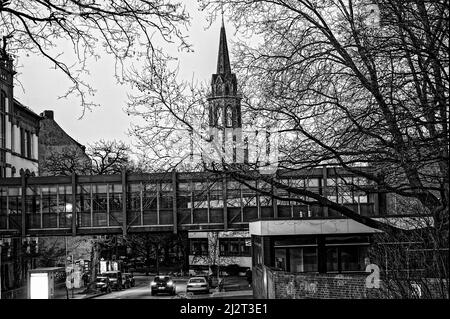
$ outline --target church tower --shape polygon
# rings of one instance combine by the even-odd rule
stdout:
[[[220,36],[216,74],[212,74],[211,87],[211,94],[208,99],[209,105],[209,126],[211,131],[216,132],[210,137],[219,139],[222,147],[229,148],[233,145],[230,153],[230,157],[226,162],[242,162],[243,158],[243,154],[239,151],[242,140],[241,100],[241,96],[237,91],[237,80],[236,76],[231,70],[225,29],[223,21],[220,31]]]

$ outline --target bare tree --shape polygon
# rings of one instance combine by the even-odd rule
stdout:
[[[49,154],[46,155],[39,164],[41,173],[47,175],[71,175],[72,173],[81,174],[94,174],[98,175],[113,174],[120,174],[123,168],[134,171],[137,167],[130,157],[131,153],[131,148],[122,141],[109,141],[101,140],[89,145],[85,153],[76,147],[65,147],[49,150]]]
[[[413,211],[422,218],[414,227],[424,227],[422,242],[433,251],[439,272],[434,274],[448,288],[448,260],[438,258],[442,251],[448,250],[449,206],[448,65],[448,1],[414,1],[402,2],[386,0],[374,1],[301,1],[278,0],[224,1],[202,0],[202,7],[214,17],[224,8],[230,20],[252,41],[236,43],[234,70],[238,71],[243,88],[246,113],[243,123],[280,134],[278,167],[290,170],[304,170],[325,165],[342,167],[356,176],[351,180],[337,178],[340,187],[346,187],[365,192],[388,194],[388,200],[401,197],[404,203],[403,211],[412,212],[411,207],[418,207]],[[220,161],[211,168],[216,172],[225,172],[251,189],[281,200],[288,200],[328,207],[363,224],[386,231],[391,240],[406,234],[397,227],[356,213],[326,194],[318,194],[298,185],[287,185],[277,174],[267,175],[259,174],[260,162],[243,167]],[[144,96],[153,100],[151,113],[144,113],[150,121],[164,115],[166,134],[173,134],[181,127],[187,132],[202,127],[189,116],[190,110],[183,109],[186,100],[194,101],[197,107],[205,106],[197,90],[175,91],[175,81],[167,77],[157,78],[151,73],[148,77],[137,79]],[[252,179],[261,180],[279,190],[279,195],[255,187],[245,182]],[[134,131],[151,144],[161,131],[154,133],[145,130],[145,124]],[[157,79],[157,85],[146,85],[145,79]],[[184,146],[189,144],[188,134],[184,134]],[[411,240],[418,237],[410,233]],[[132,105],[139,101],[131,100]]]
[[[70,175],[73,173],[84,175],[85,174],[90,174],[91,170],[91,165],[89,157],[85,153],[80,151],[78,148],[70,147],[63,147],[57,150],[51,150],[50,153],[43,157],[39,164],[40,175],[44,175],[57,176],[61,175],[65,176]]]
[[[146,233],[142,234],[133,234],[126,237],[125,241],[126,245],[130,248],[134,256],[144,257],[146,261],[147,276],[150,268],[151,259],[155,259],[155,264],[157,275],[160,271],[160,260],[161,258],[167,262],[168,260],[168,254],[171,249],[181,252],[181,257],[184,262],[185,258],[184,252],[185,250],[185,239],[181,234],[157,233]],[[182,261],[180,264],[180,270],[186,267]]]
[[[133,87],[137,88],[139,93],[131,95],[126,112],[137,119],[129,131],[130,135],[136,138],[139,157],[151,170],[162,170],[169,171],[175,168],[179,170],[192,170],[198,168],[190,164],[191,151],[193,148],[191,144],[192,138],[202,130],[206,129],[207,117],[206,87],[202,84],[188,83],[177,80],[178,68],[170,61],[163,59],[155,59],[152,65],[147,64],[142,70],[133,70],[128,79]]]
[[[14,1],[2,0],[0,3],[0,29],[3,36],[8,38],[8,51],[14,54],[35,54],[54,64],[55,68],[67,76],[71,83],[65,95],[74,94],[80,98],[83,112],[94,104],[88,97],[94,93],[94,88],[87,82],[85,76],[90,72],[87,68],[87,62],[89,58],[99,59],[102,53],[110,54],[116,61],[116,75],[119,80],[123,79],[124,66],[127,61],[137,61],[142,58],[151,61],[154,56],[162,54],[158,46],[158,41],[171,42],[177,41],[181,47],[188,47],[180,28],[185,26],[189,19],[181,3],[168,0],[158,0],[154,1],[136,0],[107,1],[85,0],[56,1],[40,0],[33,1],[23,0]],[[73,49],[69,52],[62,52],[57,48],[67,40]]]
[[[87,154],[92,161],[92,174],[98,175],[113,174],[120,174],[123,168],[127,166],[131,162],[130,155],[131,149],[124,142],[120,141],[109,141],[101,140],[88,146]]]

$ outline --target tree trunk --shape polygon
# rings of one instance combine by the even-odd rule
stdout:
[[[99,262],[98,246],[97,242],[94,242],[91,252],[91,275],[90,282],[92,283],[95,279],[97,275],[97,266]]]

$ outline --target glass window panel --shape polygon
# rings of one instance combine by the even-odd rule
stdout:
[[[157,186],[157,184],[152,184],[148,183],[150,184],[144,184],[143,186],[145,191],[156,192]]]
[[[330,201],[337,202],[337,196],[329,196],[331,195],[327,196],[327,197]]]
[[[308,179],[306,182],[306,187],[319,187],[319,179],[315,178],[311,178],[313,179]]]
[[[365,271],[364,259],[367,253],[367,246],[344,246],[340,248],[341,260],[341,271]]]
[[[210,189],[213,190],[221,190],[222,188],[222,182],[220,181],[214,181],[216,182],[212,182]]]
[[[98,193],[106,193],[107,191],[107,185],[105,184],[94,184],[93,187],[93,192]]]
[[[336,180],[333,178],[328,178],[327,181],[327,186],[335,186],[336,184]]]
[[[122,185],[120,184],[108,184],[110,194],[111,193],[121,193],[122,191]]]
[[[168,209],[173,207],[173,198],[172,196],[168,196],[164,195],[165,196],[161,196],[160,201],[160,208],[163,209]]]
[[[233,189],[238,189],[236,190],[240,189],[240,185],[242,185],[238,182],[236,182],[228,181],[227,184],[228,189],[232,190]]]
[[[338,270],[338,248],[336,247],[328,247],[326,250],[327,271],[328,272],[337,272]]]
[[[243,190],[247,189],[247,190],[251,188],[249,187],[256,187],[256,181],[246,181],[246,184],[250,185],[249,186],[242,184],[242,188]]]
[[[359,203],[367,203],[368,201],[367,195],[362,195],[364,196],[358,196],[360,197],[356,200],[359,200]]]
[[[247,198],[243,198],[243,205],[246,206],[253,207],[257,206],[256,197],[245,197]]]
[[[21,188],[17,187],[8,187],[8,195],[11,196],[21,196],[22,192],[21,193]]]
[[[162,192],[169,192],[173,190],[172,185],[172,183],[162,183],[160,184],[161,188],[160,188]]]
[[[72,194],[72,187],[70,186],[62,186],[59,191],[60,193],[71,194]],[[49,192],[52,193],[56,193],[56,187],[50,187]]]
[[[305,185],[305,181],[302,179],[291,179],[290,186],[299,188],[303,188]]]
[[[356,185],[367,185],[368,183],[366,178],[362,177],[354,177],[353,182]]]
[[[264,181],[258,181],[258,188],[263,189],[271,189],[272,185],[271,187],[271,184]]]
[[[305,272],[317,272],[318,270],[318,262],[317,249],[314,247],[304,247],[303,250],[303,267]]]
[[[178,186],[178,190],[181,191],[189,191],[191,190],[190,183],[188,182],[184,183],[179,183]]]
[[[279,249],[275,249],[275,268],[277,268],[286,271],[286,249],[282,248],[277,248]]]
[[[339,185],[344,185],[342,186],[348,185],[352,185],[353,183],[353,178],[351,177],[343,177],[339,178],[339,182],[338,180]]]
[[[65,194],[65,186],[59,186],[57,187],[58,189],[59,194]],[[43,187],[42,191],[46,193],[50,192],[49,187]]]
[[[202,190],[207,188],[208,187],[208,183],[204,182],[204,183],[199,182],[195,182],[194,185],[194,189],[197,190]]]
[[[39,186],[30,186],[28,187],[27,187],[26,191],[26,195],[31,195],[29,196],[40,194],[40,190]]]
[[[82,193],[86,194],[90,194],[91,186],[91,184],[82,184],[84,185],[77,186],[77,192],[78,194]]]
[[[302,248],[291,248],[290,250],[289,248],[290,264],[290,272],[304,272],[303,256],[303,252]]]
[[[344,195],[342,196],[341,197],[341,201],[339,202],[346,203],[353,203],[353,197],[349,195]]]
[[[269,196],[260,196],[260,205],[263,206],[271,206],[272,204],[272,198]]]
[[[139,184],[128,184],[128,192],[140,192],[141,190],[141,184],[137,183]]]

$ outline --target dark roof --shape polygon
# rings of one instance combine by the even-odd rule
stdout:
[[[220,32],[219,50],[218,54],[217,69],[217,74],[226,74],[231,73],[231,68],[229,59],[229,55],[227,45],[226,34],[224,24],[222,24]]]
[[[82,144],[77,141],[68,134],[54,119],[53,117],[47,117],[44,115],[45,113],[44,111],[41,116],[40,116],[42,120],[47,119],[52,120],[56,126],[66,134],[74,143],[84,151],[86,147]]]
[[[24,105],[20,102],[14,98],[14,107],[19,107],[26,112],[37,119],[41,119],[41,116],[37,114],[28,107]]]

